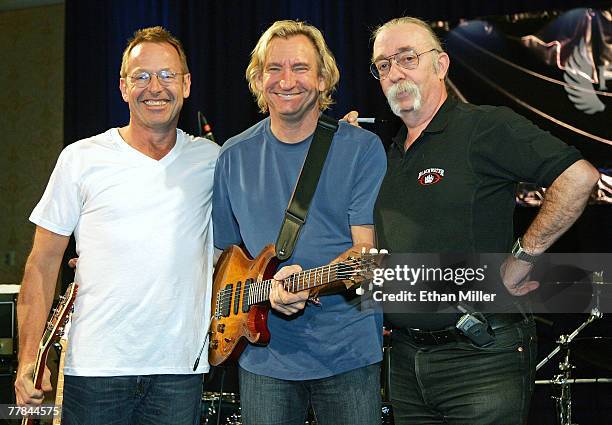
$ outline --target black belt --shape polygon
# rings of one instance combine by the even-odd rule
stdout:
[[[453,342],[469,342],[470,340],[457,329],[455,327],[438,330],[429,331],[405,327],[397,330],[398,333],[408,338],[413,343],[421,345],[441,345]],[[531,319],[520,314],[492,314],[486,316],[489,326],[493,331],[510,326],[522,321],[529,321]]]

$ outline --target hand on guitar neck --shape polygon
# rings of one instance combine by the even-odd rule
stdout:
[[[291,315],[303,309],[308,299],[316,299],[319,294],[331,294],[354,287],[358,287],[372,278],[373,270],[379,266],[385,254],[368,252],[369,244],[357,244],[334,260],[330,264],[303,271],[298,265],[287,266],[275,273],[278,263],[273,244],[268,245],[254,259],[241,247],[233,245],[228,247],[219,258],[213,278],[211,322],[209,330],[209,363],[215,366],[230,360],[237,360],[247,343],[265,345],[270,341],[270,333],[267,327],[268,310],[271,306],[282,314]]]
[[[273,276],[274,282],[271,289],[269,300],[272,308],[281,313],[287,315],[292,315],[304,309],[304,308],[309,297],[310,290],[304,290],[296,293],[292,293],[285,290],[281,282],[295,273],[299,273],[303,269],[298,265],[290,265],[282,268]]]
[[[34,406],[41,405],[44,399],[44,393],[52,391],[52,388],[50,380],[50,371],[46,366],[43,374],[42,389],[36,389],[33,378],[35,367],[35,362],[31,362],[23,365],[18,368],[17,377],[15,384],[16,403],[21,406]]]
[[[15,383],[16,403],[22,406],[36,406],[41,405],[44,399],[44,393],[52,390],[49,370],[46,366],[48,354],[52,346],[63,334],[70,317],[78,288],[77,283],[72,283],[68,287],[64,296],[60,296],[57,306],[52,312],[51,318],[44,328],[35,360],[26,352],[20,352],[20,362]],[[22,424],[30,425],[31,421],[25,418]]]

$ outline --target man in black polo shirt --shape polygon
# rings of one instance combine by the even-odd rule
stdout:
[[[387,22],[374,32],[372,74],[378,79],[393,111],[405,123],[388,151],[388,169],[379,194],[376,211],[378,244],[394,253],[475,252],[513,252],[501,267],[503,284],[511,295],[521,296],[537,288],[539,283],[527,280],[532,264],[580,216],[599,174],[578,152],[507,108],[464,104],[447,96],[445,81],[450,61],[430,27],[416,18],[400,18]],[[519,315],[487,315],[487,321],[495,333],[495,343],[480,348],[458,334],[455,326],[458,314],[397,314],[386,317],[399,329],[394,331],[391,388],[396,424],[521,424],[526,422],[535,373],[535,328],[532,319]],[[520,181],[530,181],[549,188],[541,210],[525,234],[513,245],[513,218],[515,185]],[[357,113],[347,113],[348,122],[355,122]]]

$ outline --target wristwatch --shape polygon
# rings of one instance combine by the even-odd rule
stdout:
[[[538,260],[538,256],[535,256],[527,253],[523,248],[521,242],[521,238],[519,237],[514,244],[511,252],[512,256],[520,260],[528,262],[534,264]]]

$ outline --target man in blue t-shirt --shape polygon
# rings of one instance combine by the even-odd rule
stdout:
[[[214,240],[216,248],[224,249],[233,244],[243,244],[254,257],[267,245],[275,241],[288,204],[314,133],[320,113],[332,103],[331,94],[339,79],[338,67],[319,30],[310,25],[295,21],[280,21],[273,24],[259,39],[246,72],[250,87],[262,112],[269,112],[269,116],[224,144],[216,169],[213,204]],[[348,293],[321,296],[320,303],[307,303],[308,292],[288,293],[278,283],[270,293],[271,312],[268,321],[271,339],[267,346],[248,346],[238,361],[243,421],[247,424],[304,424],[309,403],[313,408],[319,424],[380,424],[380,402],[379,365],[382,355],[382,318],[380,313],[360,306],[359,298]],[[386,167],[384,150],[378,136],[342,122],[335,135],[304,225],[292,256],[286,264],[292,264],[274,277],[279,280],[302,268],[309,269],[326,264],[357,243],[374,246],[373,207]]]

